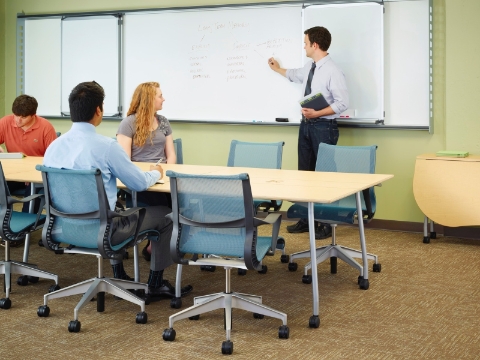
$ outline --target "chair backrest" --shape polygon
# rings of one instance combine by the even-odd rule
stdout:
[[[103,257],[112,257],[112,250],[109,244],[110,227],[108,219],[110,210],[100,169],[84,170],[72,170],[51,168],[37,165],[36,169],[42,172],[42,177],[45,190],[45,195],[47,219],[42,234],[42,239],[46,239],[49,248],[53,250],[58,249],[60,243],[70,244],[79,247],[99,250]]]
[[[282,158],[284,142],[264,143],[248,142],[244,142],[236,140],[232,140],[228,159],[227,166],[232,167],[242,167],[263,168],[280,169],[282,164]]]
[[[182,142],[181,138],[177,138],[179,139],[174,139],[173,142],[177,160],[176,164],[183,164],[183,155]]]
[[[258,267],[259,262],[257,258],[256,247],[256,228],[254,224],[254,214],[252,194],[248,174],[225,176],[181,174],[168,170],[166,174],[170,179],[172,202],[172,215],[173,227],[171,246],[171,255],[175,262],[184,264],[188,263],[188,259],[183,258],[183,254],[208,254],[244,258],[246,267],[252,269]]]
[[[376,157],[377,145],[367,146],[345,146],[329,145],[324,143],[320,143],[318,150],[316,166],[315,171],[354,173],[375,173]],[[371,205],[365,204],[365,191],[363,193],[362,202],[362,206],[364,210],[370,210],[367,208],[371,207],[371,214],[366,214],[370,219],[376,211],[376,201],[374,189],[373,187],[366,190],[368,191]],[[356,204],[354,195],[338,201],[341,206],[355,208]]]

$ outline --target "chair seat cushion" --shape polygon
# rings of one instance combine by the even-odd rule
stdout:
[[[181,252],[195,254],[210,254],[222,256],[244,257],[244,237],[235,235],[221,234],[216,234],[204,231],[200,231],[183,243],[180,249]],[[261,261],[271,247],[271,237],[267,237],[259,236],[257,239],[256,258]]]
[[[34,225],[37,217],[37,214],[28,213],[13,211],[12,216],[10,222],[10,228],[12,232],[17,233],[22,232],[27,230]],[[40,215],[38,223],[39,226],[45,222],[45,215]]]
[[[339,201],[331,204],[314,204],[314,219],[316,220],[329,221],[333,223],[343,223],[354,224],[355,216],[357,212],[355,204],[353,202],[353,206],[349,204],[341,204]],[[287,210],[287,218],[308,218],[308,208],[306,203],[296,203]]]

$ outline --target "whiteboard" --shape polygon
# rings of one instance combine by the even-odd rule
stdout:
[[[401,1],[385,3],[385,113],[385,121],[386,125],[409,126],[429,126],[431,99],[431,92],[429,80],[431,76],[430,49],[429,43],[431,34],[429,25],[430,9],[429,0],[418,0],[414,1]]]
[[[25,80],[20,79],[17,70],[17,83],[25,84],[25,92],[39,99],[39,115],[61,116],[61,112],[68,113],[68,94],[78,82],[95,80],[106,89],[105,115],[125,114],[135,87],[144,81],[159,81],[166,100],[161,113],[171,120],[226,122],[245,122],[260,121],[273,124],[276,117],[290,118],[290,124],[300,121],[300,110],[297,102],[301,95],[301,85],[292,83],[268,68],[267,59],[273,55],[284,68],[302,67],[306,60],[303,48],[303,30],[314,25],[325,25],[332,34],[331,57],[345,73],[350,96],[350,110],[359,120],[384,119],[385,126],[428,129],[431,116],[432,0],[384,2],[385,13],[381,16],[364,14],[368,9],[381,9],[379,4],[350,4],[342,5],[308,6],[302,11],[302,3],[250,6],[230,6],[125,11],[122,42],[116,13],[83,14],[80,20],[61,20],[62,15],[18,15],[25,23],[25,61],[16,63],[18,67],[25,67]],[[384,26],[366,40],[358,37],[379,26],[382,21]],[[317,11],[331,14],[317,18]],[[23,52],[23,44],[17,39],[17,47]],[[352,124],[351,119],[342,123]],[[383,62],[381,51],[383,38]]]
[[[161,113],[169,119],[211,121],[274,122],[277,116],[300,121],[300,109],[297,101],[301,96],[301,85],[290,83],[269,68],[267,61],[271,56],[281,59],[284,67],[302,67],[302,38],[301,5],[290,6],[274,6],[219,8],[184,11],[165,11],[149,14],[126,14],[124,18],[124,108],[126,113],[134,90],[138,84],[148,81],[159,81],[165,100]]]
[[[118,19],[113,16],[93,16],[89,17],[68,17],[62,20],[61,87],[62,91],[61,104],[61,113],[69,114],[69,107],[68,98],[71,91],[78,83],[89,81],[95,81],[103,87],[106,95],[103,108],[105,116],[112,116],[118,114],[119,88],[119,33]]]
[[[345,74],[349,96],[349,109],[344,113],[351,118],[366,120],[378,120],[384,118],[384,71],[383,66],[384,62],[383,39],[383,6],[375,3],[357,4],[342,4],[309,6],[304,11],[304,30],[317,26],[327,27],[332,36],[332,43],[328,51],[333,60]]]
[[[43,115],[60,115],[61,83],[61,72],[59,71],[61,67],[61,18],[43,18],[30,20],[25,22],[25,62],[24,76],[25,82],[24,93],[36,98],[38,105],[37,113]]]

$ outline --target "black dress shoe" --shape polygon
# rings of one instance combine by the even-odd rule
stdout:
[[[146,245],[142,250],[142,255],[145,260],[149,262],[151,261],[151,255],[148,251],[147,249],[150,243],[150,241],[148,241]]]
[[[152,301],[159,300],[165,298],[175,298],[175,289],[168,280],[163,280],[161,286],[156,288],[152,287],[149,287],[149,296]],[[192,285],[188,285],[181,288],[181,295],[182,297],[190,293],[193,289]]]
[[[332,229],[330,225],[326,225],[324,224],[320,226],[315,230],[315,239],[318,240],[326,239],[332,236]]]
[[[299,233],[308,232],[309,230],[309,228],[308,223],[302,220],[299,220],[296,224],[287,226],[287,231],[290,233]]]

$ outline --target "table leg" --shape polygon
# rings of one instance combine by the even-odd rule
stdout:
[[[359,231],[361,247],[362,255],[363,269],[363,273],[360,278],[359,285],[361,289],[367,290],[369,286],[368,273],[368,263],[366,247],[366,243],[364,229],[363,216],[361,198],[361,192],[356,192],[356,201],[358,220]]]
[[[319,311],[319,299],[318,278],[316,256],[315,230],[314,215],[314,203],[310,202],[308,204],[308,211],[309,233],[310,246],[311,264],[312,281],[313,301],[313,314],[309,320],[309,327],[314,328],[318,328],[320,324]]]
[[[135,244],[132,249],[133,253],[134,265],[134,281],[136,282],[140,282],[139,258],[138,249],[138,244]],[[136,191],[132,191],[132,206],[135,207],[137,206],[137,193]]]

